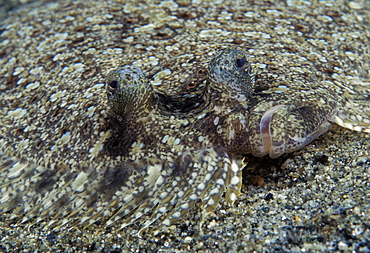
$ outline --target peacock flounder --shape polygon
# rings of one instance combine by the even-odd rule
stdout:
[[[228,203],[232,204],[240,193],[241,185],[242,155],[268,156],[275,158],[302,148],[329,129],[331,121],[354,130],[369,132],[370,117],[368,73],[363,71],[368,54],[343,54],[338,50],[337,37],[310,29],[311,24],[323,25],[319,18],[308,21],[290,7],[286,9],[291,15],[282,20],[268,15],[283,16],[284,10],[260,9],[259,5],[244,6],[246,15],[240,16],[241,9],[230,11],[235,20],[232,31],[223,30],[224,21],[205,23],[201,26],[194,25],[192,13],[185,17],[182,11],[168,7],[178,17],[184,17],[184,26],[171,17],[162,24],[154,18],[159,10],[154,8],[152,15],[137,9],[127,3],[124,9],[127,20],[123,37],[113,22],[111,35],[103,36],[95,23],[103,26],[109,23],[100,20],[116,18],[111,14],[88,19],[75,28],[78,37],[70,40],[68,26],[42,33],[30,24],[22,30],[13,29],[18,23],[7,25],[7,32],[2,34],[10,43],[19,33],[38,34],[26,45],[7,47],[2,74],[11,73],[7,85],[3,86],[2,134],[0,142],[3,152],[0,179],[0,210],[17,223],[32,223],[46,221],[49,227],[66,224],[85,225],[100,222],[106,226],[117,224],[122,228],[138,220],[143,229],[155,221],[168,226],[182,217],[199,201],[204,214],[214,211],[223,193]],[[20,66],[12,68],[25,48],[36,53],[33,59],[25,59]],[[361,33],[340,42],[353,45],[367,40]],[[124,49],[130,57],[120,64],[123,50],[114,46],[123,41],[129,45]],[[252,22],[258,15],[261,20],[256,27],[246,27],[245,23]],[[73,8],[67,8],[67,13],[64,19],[73,19]],[[351,32],[355,27],[343,29],[337,26],[338,32]],[[112,49],[105,51],[99,48],[98,41]],[[151,19],[156,26],[152,30],[147,22]],[[90,36],[82,34],[84,24]],[[111,71],[104,85],[102,77]],[[51,14],[45,13],[38,17],[44,19]],[[27,21],[19,17],[19,24]],[[363,61],[353,61],[354,56]],[[119,36],[119,42],[113,40]],[[357,71],[353,66],[360,66]]]

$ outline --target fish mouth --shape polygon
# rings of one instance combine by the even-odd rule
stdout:
[[[322,122],[316,127],[312,129],[305,125],[306,120],[305,115],[299,114],[300,113],[297,107],[293,105],[276,105],[265,112],[260,121],[260,128],[261,144],[259,147],[257,156],[263,156],[267,154],[272,158],[277,158],[285,153],[289,153],[298,150],[302,148],[324,133],[329,130],[331,125],[327,118],[322,120]],[[278,124],[274,123],[273,116],[281,110],[285,110],[291,112],[287,115],[297,115],[300,120],[294,121],[289,120],[283,121],[280,119]],[[298,131],[294,131],[291,124],[295,125],[299,128]],[[285,133],[282,137],[275,133],[279,131]]]
[[[271,108],[265,112],[261,119],[260,124],[260,131],[262,139],[262,146],[261,150],[263,155],[270,154],[270,157],[274,158],[271,156],[277,157],[276,155],[272,153],[272,143],[270,131],[270,126],[272,118],[275,112],[280,109],[285,107],[289,107],[289,105],[278,105]]]

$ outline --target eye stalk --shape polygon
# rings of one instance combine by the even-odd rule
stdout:
[[[153,109],[155,102],[153,88],[146,77],[139,68],[129,65],[124,65],[115,70],[111,71],[106,78],[106,83],[105,87],[108,99],[108,103],[112,110],[119,116],[126,120],[134,120],[141,117],[148,112],[142,108],[148,108]]]
[[[253,90],[254,80],[253,75],[251,71],[251,66],[248,55],[244,51],[231,47],[229,47],[217,53],[214,57],[210,62],[208,68],[208,77],[212,84],[214,84],[218,89],[222,89],[223,91],[228,93],[229,97],[240,98],[245,101],[245,98],[250,96]]]

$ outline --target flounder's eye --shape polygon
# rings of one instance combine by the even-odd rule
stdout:
[[[240,68],[244,68],[245,67],[247,62],[245,61],[247,60],[240,58],[242,59],[237,59],[236,61],[236,65]]]
[[[117,80],[113,80],[109,82],[107,83],[109,84],[107,84],[109,88],[109,89],[114,90],[116,90],[118,87],[118,81]]]
[[[106,82],[106,89],[108,96],[108,98],[112,97],[118,91],[120,87],[118,79],[112,75],[110,79],[109,77],[108,80]]]

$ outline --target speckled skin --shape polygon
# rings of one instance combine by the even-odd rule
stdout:
[[[127,175],[120,170],[123,161],[130,170],[153,163],[150,159],[126,161],[121,146],[116,151],[105,148],[121,137],[120,121],[115,121],[102,91],[106,75],[118,66],[130,64],[139,67],[160,94],[172,94],[175,102],[179,93],[168,88],[170,84],[187,82],[187,76],[194,75],[193,64],[176,65],[176,59],[183,57],[205,66],[219,50],[236,45],[247,53],[255,78],[252,97],[256,99],[255,105],[263,105],[254,118],[262,117],[265,108],[274,108],[274,99],[270,101],[263,98],[277,95],[298,101],[307,94],[325,94],[324,98],[339,104],[338,117],[331,120],[354,129],[364,130],[368,124],[369,39],[366,31],[369,18],[366,2],[355,3],[342,1],[313,3],[289,1],[270,3],[256,1],[252,4],[240,6],[234,2],[191,4],[185,1],[178,3],[169,1],[143,5],[133,2],[123,5],[113,2],[93,3],[65,1],[21,10],[2,22],[0,75],[1,81],[1,149],[4,154],[1,172],[1,194],[2,226],[9,228],[9,222],[23,226],[33,225],[38,234],[51,224],[58,224],[61,230],[74,224],[79,227],[92,221],[102,221],[113,227],[113,234],[126,232],[118,232],[128,215],[118,222],[107,217],[121,217],[121,212],[114,216],[110,211],[122,204],[121,186]],[[299,213],[280,214],[275,222],[280,229],[283,225],[277,222],[285,217],[309,224],[316,206],[306,199],[322,199],[315,192],[325,193],[331,186],[324,183],[329,181],[338,189],[352,189],[346,195],[366,196],[366,168],[358,163],[366,164],[366,160],[357,160],[367,156],[367,135],[352,134],[364,148],[354,152],[351,148],[346,149],[340,141],[342,131],[337,129],[319,142],[326,147],[311,146],[286,161],[283,167],[297,170],[291,178],[284,178],[284,173],[278,174],[293,185],[282,188],[276,183],[276,190],[286,197],[291,192],[300,202]],[[259,229],[269,227],[269,222],[259,223],[260,211],[252,190],[250,196],[243,195],[238,206],[244,210],[232,209],[234,214],[241,213],[241,222],[225,222],[236,232],[244,231],[240,224],[252,232],[256,225],[258,236],[265,237]],[[350,208],[353,212],[358,224],[366,224],[366,212],[368,205],[366,201]],[[336,232],[338,227],[327,221],[328,230],[320,230],[329,240],[338,244],[342,239]],[[315,167],[308,152],[324,153],[329,158],[329,165]],[[210,146],[205,163],[213,163],[221,151]],[[352,152],[357,155],[348,164],[335,157]],[[348,199],[333,190],[332,206]],[[103,223],[98,222],[90,225],[106,237],[113,237],[101,229]],[[249,236],[247,249],[258,249],[259,242]],[[295,185],[297,174],[309,175],[313,175]],[[85,230],[88,242],[102,241]],[[315,249],[316,244],[303,238],[306,247]],[[360,183],[342,183],[350,175]],[[229,159],[216,160],[222,162],[229,172]],[[163,75],[162,70],[175,68],[170,75]],[[204,72],[195,75],[201,83],[204,79]],[[183,113],[183,103],[172,106]],[[16,232],[9,236],[20,245]],[[143,211],[155,203],[144,203]],[[271,246],[274,242],[269,240],[260,243]],[[271,235],[279,234],[279,230],[270,229]],[[20,238],[29,237],[22,229]],[[291,249],[296,246],[283,245],[283,249]],[[251,130],[258,131],[258,121]],[[357,238],[367,238],[364,231]],[[318,120],[324,119],[318,115],[312,118]],[[69,235],[76,239],[78,232]],[[280,202],[272,200],[276,208]],[[185,242],[179,247],[186,250]],[[138,170],[138,176],[146,171]],[[64,246],[53,244],[51,248]],[[223,225],[222,219],[214,218]],[[355,241],[350,248],[359,244]],[[354,169],[359,165],[363,170]],[[283,133],[291,133],[287,128]],[[342,217],[335,222],[343,222]]]

